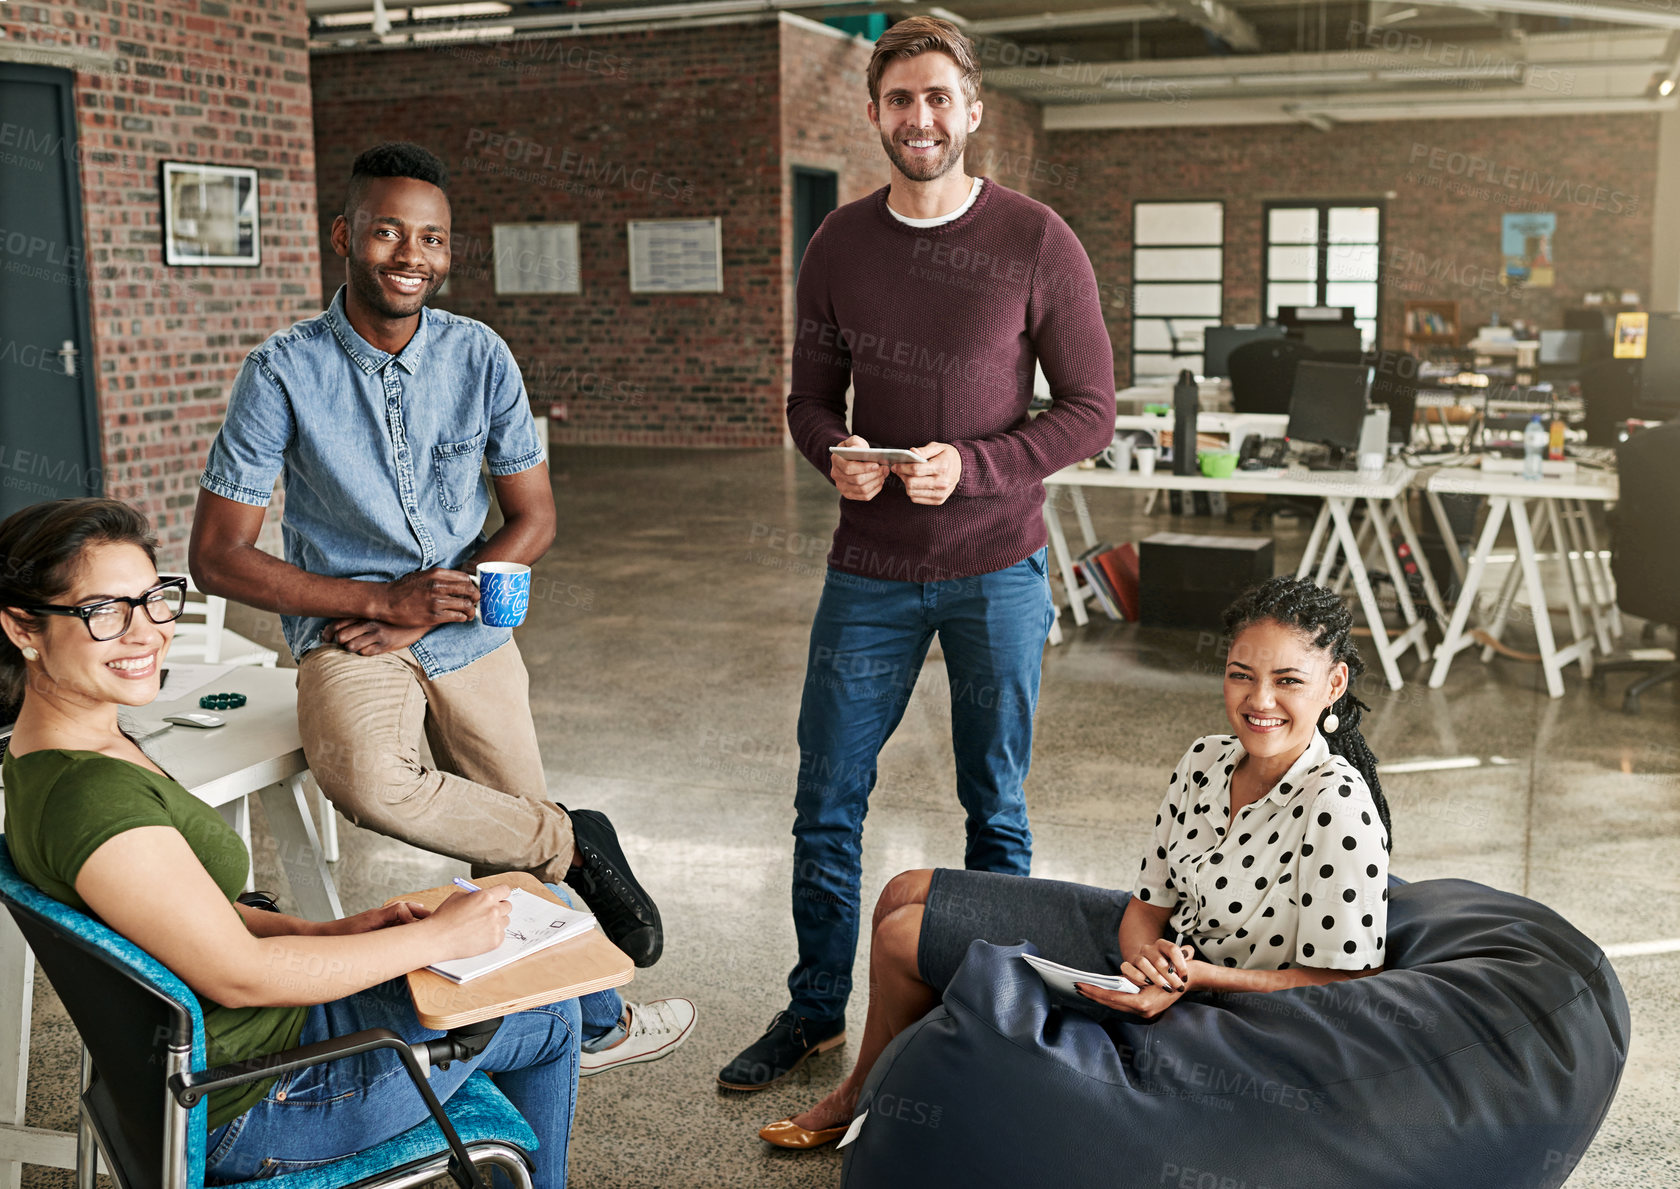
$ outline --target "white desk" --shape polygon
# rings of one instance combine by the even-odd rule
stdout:
[[[219,810],[248,840],[247,796],[259,795],[300,915],[319,921],[343,916],[331,874],[327,871],[306,796],[308,769],[297,730],[295,671],[247,666],[218,679],[212,692],[237,691],[249,696],[246,707],[221,713],[228,725],[206,731],[178,726],[142,742],[142,749],[194,795]],[[34,960],[9,914],[0,911],[0,1189],[17,1189],[22,1162],[74,1169],[76,1135],[23,1126],[28,1065]],[[163,715],[197,709],[195,696],[122,715],[140,735],[162,725]]]
[[[1613,580],[1598,550],[1597,537],[1586,504],[1615,502],[1619,492],[1617,476],[1609,471],[1580,471],[1575,477],[1528,480],[1509,473],[1484,473],[1478,468],[1442,468],[1431,475],[1425,489],[1446,541],[1455,539],[1439,498],[1444,493],[1476,494],[1488,498],[1487,516],[1467,570],[1461,573],[1462,589],[1451,616],[1428,685],[1440,688],[1457,653],[1477,643],[1467,630],[1488,557],[1508,511],[1517,544],[1519,563],[1497,600],[1494,614],[1480,627],[1497,641],[1508,617],[1520,577],[1531,607],[1548,692],[1553,699],[1563,695],[1562,668],[1578,662],[1584,675],[1591,677],[1593,645],[1608,653],[1611,634],[1621,634]],[[1552,630],[1536,546],[1550,534],[1561,567],[1572,638],[1566,646],[1558,647]],[[1587,632],[1583,603],[1593,622],[1593,632]],[[1484,646],[1483,659],[1489,659],[1493,650]],[[1452,548],[1455,568],[1462,565]],[[1534,517],[1545,515],[1537,527]]]
[[[1131,471],[1065,469],[1046,479],[1045,520],[1076,624],[1088,621],[1057,506],[1064,497],[1075,507],[1087,549],[1097,541],[1081,489],[1089,487],[1302,496],[1324,500],[1296,574],[1301,578],[1316,571],[1315,580],[1324,584],[1339,552],[1344,554],[1386,680],[1392,690],[1402,688],[1397,660],[1415,646],[1422,661],[1428,661],[1427,621],[1419,617],[1392,543],[1389,522],[1391,515],[1418,566],[1430,605],[1442,619],[1447,614],[1405,506],[1405,495],[1415,472],[1402,463],[1392,461],[1380,472],[1290,470],[1268,478],[1239,472],[1226,479],[1174,475],[1159,470],[1147,476]],[[1406,627],[1390,640],[1362,556],[1364,545],[1351,527],[1349,508],[1363,500],[1369,515],[1363,533],[1374,539],[1388,573],[1392,576]]]
[[[1229,449],[1239,451],[1246,436],[1281,437],[1285,435],[1289,419],[1288,414],[1240,413],[1200,410],[1197,419],[1197,434],[1223,434],[1229,436]],[[1174,419],[1171,415],[1123,414],[1116,417],[1116,431],[1140,431],[1149,433],[1158,448],[1161,434],[1174,430]]]

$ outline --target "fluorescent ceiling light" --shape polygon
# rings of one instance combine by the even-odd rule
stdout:
[[[511,5],[493,0],[476,0],[472,2],[429,5],[410,8],[387,8],[384,13],[390,21],[456,20],[501,15],[512,11]],[[376,10],[368,10],[318,14],[314,19],[320,26],[329,28],[342,27],[371,26],[376,21]]]
[[[480,0],[475,2],[430,5],[410,8],[410,20],[423,20],[464,19],[474,17],[502,15],[511,11],[511,5],[490,0]]]
[[[314,19],[323,27],[371,26],[375,18],[375,14],[371,9],[366,11],[327,13],[318,15]],[[386,9],[386,15],[393,20],[407,20],[407,9]]]

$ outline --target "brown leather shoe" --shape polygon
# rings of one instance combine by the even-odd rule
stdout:
[[[843,1126],[813,1131],[795,1125],[790,1117],[767,1125],[759,1131],[759,1137],[772,1145],[787,1149],[801,1150],[819,1147],[838,1140],[845,1134],[848,1126]]]

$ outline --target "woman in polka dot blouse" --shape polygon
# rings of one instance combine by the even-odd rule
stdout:
[[[976,937],[1004,945],[1030,938],[1045,957],[1078,968],[1122,973],[1142,989],[1132,995],[1080,985],[1081,995],[1119,1011],[1150,1019],[1170,1009],[1188,991],[1271,991],[1377,974],[1383,966],[1388,892],[1389,814],[1371,754],[1357,727],[1364,707],[1350,690],[1363,667],[1351,635],[1352,617],[1340,597],[1303,579],[1277,578],[1248,592],[1227,610],[1224,706],[1233,733],[1196,739],[1173,772],[1146,847],[1135,894],[1054,881],[957,870],[906,871],[887,883],[874,910],[869,1012],[856,1066],[842,1084],[813,1109],[760,1130],[767,1142],[790,1148],[816,1147],[842,1135],[873,1062],[893,1036],[933,1008]]]

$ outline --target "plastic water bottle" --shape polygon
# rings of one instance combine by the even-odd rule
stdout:
[[[1535,414],[1524,431],[1523,437],[1524,457],[1522,474],[1525,479],[1538,480],[1543,477],[1543,460],[1548,444],[1548,434],[1539,414]]]

